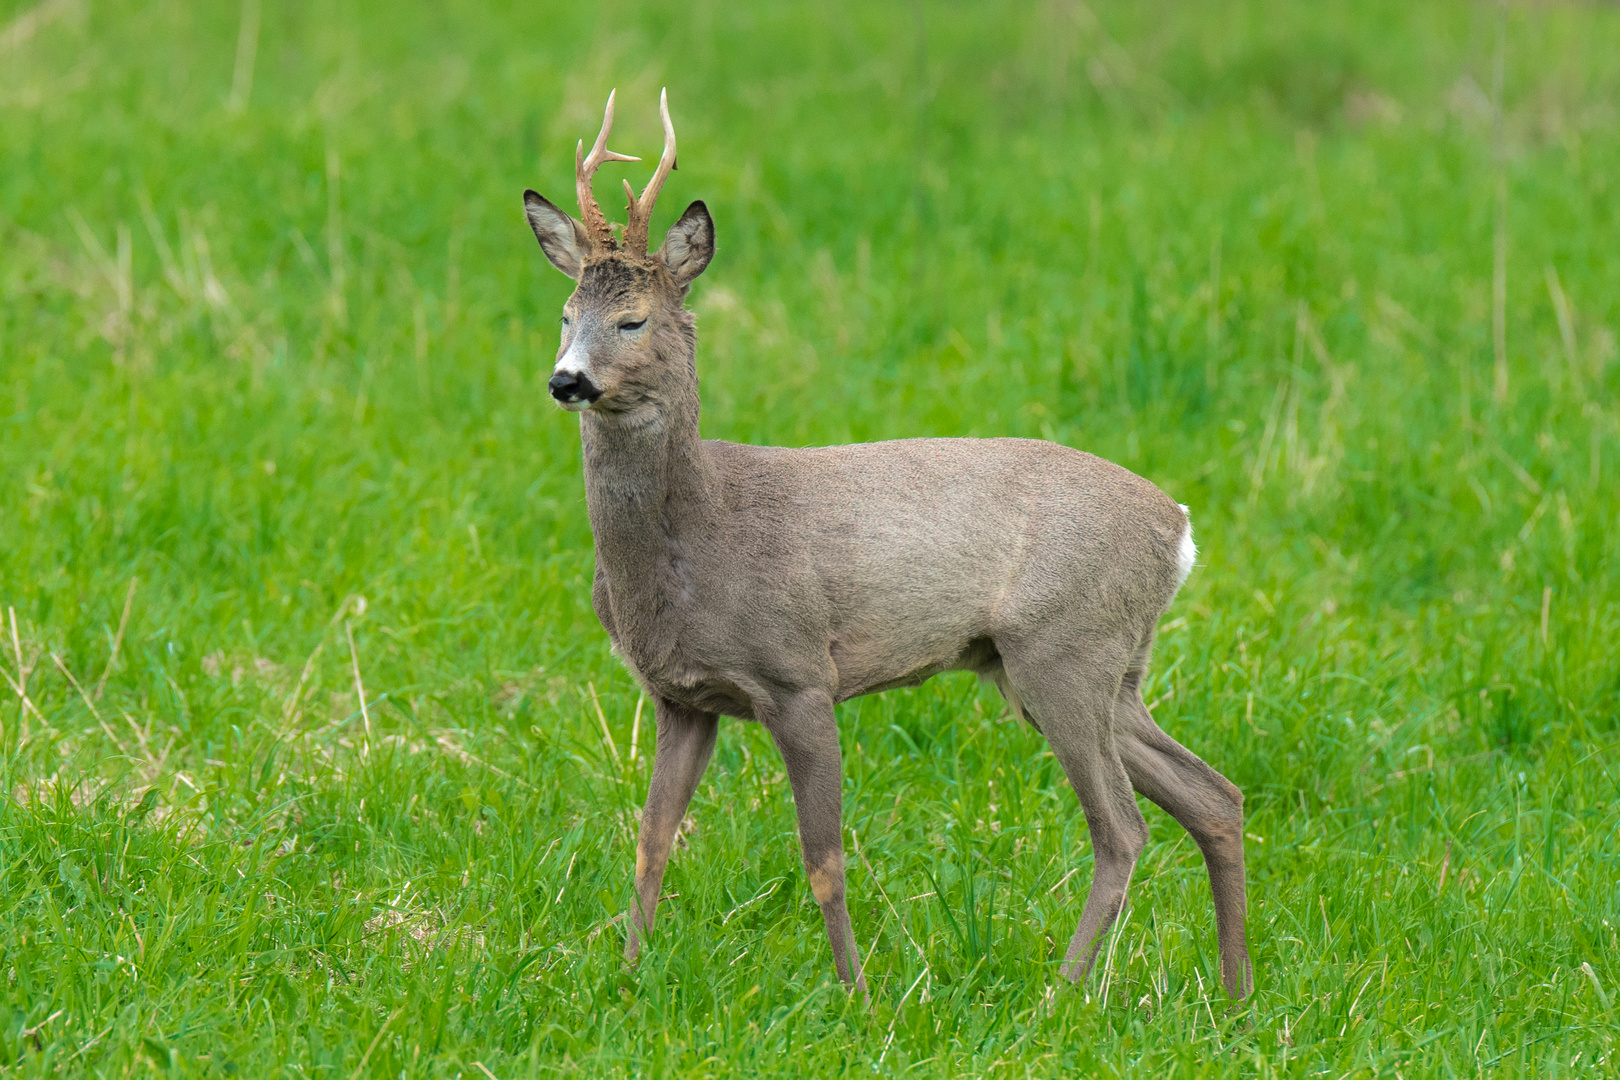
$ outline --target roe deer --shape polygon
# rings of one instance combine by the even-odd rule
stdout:
[[[700,439],[695,321],[684,305],[689,287],[714,255],[714,223],[701,200],[687,207],[656,252],[647,252],[651,210],[676,160],[666,95],[659,101],[665,142],[656,171],[639,198],[626,181],[629,220],[619,243],[592,194],[591,180],[603,161],[638,161],[605,148],[615,112],[610,93],[602,129],[589,153],[576,149],[578,221],[530,189],[524,195],[527,218],[548,261],[578,283],[563,310],[559,356],[548,389],[561,408],[580,413],[585,489],[596,554],[592,603],[616,650],[655,703],[656,757],[640,828],[625,957],[633,963],[653,922],[672,841],[713,749],[720,714],[762,723],[782,753],[796,806],[803,862],[826,926],[839,979],[866,990],[846,905],[841,829],[841,762],[834,703],[964,668],[994,681],[1012,708],[1046,737],[1080,801],[1096,856],[1092,885],[1061,970],[1073,982],[1084,979],[1121,907],[1148,830],[1132,788],[1162,807],[1193,835],[1206,861],[1214,898],[1223,984],[1235,998],[1249,993],[1241,792],[1155,724],[1139,694],[1157,623],[1195,562],[1188,512],[1149,482],[1106,460],[1054,443],[1024,439],[929,438],[793,450]]]

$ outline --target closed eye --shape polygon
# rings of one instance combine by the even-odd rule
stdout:
[[[633,331],[639,329],[644,326],[646,319],[637,321],[620,323],[619,329],[626,331]]]

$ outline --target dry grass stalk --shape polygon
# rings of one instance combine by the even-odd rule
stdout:
[[[364,741],[362,747],[362,760],[368,759],[371,740],[371,726],[365,691],[358,662],[357,653],[352,631],[352,624],[345,621],[345,629],[349,647],[354,680],[364,727]]]
[[[131,612],[133,601],[139,578],[132,576],[127,592],[119,624],[114,639],[108,661],[97,683],[94,699],[99,701],[103,693],[107,679],[118,657]]]

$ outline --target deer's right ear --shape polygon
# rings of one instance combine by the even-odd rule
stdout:
[[[524,199],[526,216],[545,255],[552,265],[569,277],[577,280],[580,275],[585,256],[590,247],[590,241],[583,225],[532,190],[525,190]]]

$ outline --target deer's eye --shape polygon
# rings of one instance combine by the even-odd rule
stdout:
[[[561,317],[561,325],[566,327],[571,325],[571,320],[566,314]]]
[[[618,328],[623,331],[633,331],[639,329],[644,326],[646,319],[641,320],[621,323]]]

